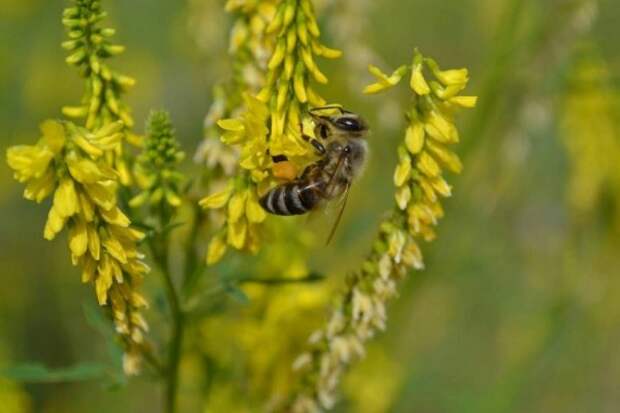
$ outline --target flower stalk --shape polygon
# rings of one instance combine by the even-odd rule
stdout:
[[[391,75],[387,75],[374,66],[369,70],[378,80],[366,88],[365,93],[377,93],[395,86],[409,73],[413,97],[411,107],[405,112],[408,123],[403,143],[398,147],[399,162],[394,172],[395,204],[393,212],[382,222],[371,251],[360,268],[347,276],[345,289],[338,299],[327,324],[312,334],[309,340],[310,348],[295,360],[294,368],[302,373],[300,388],[292,403],[292,412],[316,412],[333,408],[336,402],[340,378],[353,362],[364,356],[364,344],[378,332],[386,328],[387,314],[386,303],[397,294],[397,283],[411,271],[424,269],[424,262],[419,242],[436,239],[435,227],[444,214],[441,199],[451,196],[451,188],[443,176],[444,170],[460,174],[462,167],[459,157],[448,147],[459,142],[459,134],[454,122],[454,112],[459,109],[475,107],[476,97],[457,95],[468,85],[467,69],[441,70],[434,60],[425,57],[416,50],[412,64],[400,67]]]

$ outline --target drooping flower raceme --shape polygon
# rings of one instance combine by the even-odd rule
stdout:
[[[256,252],[260,244],[260,224],[267,218],[258,203],[259,195],[279,179],[293,179],[302,168],[316,158],[311,146],[302,138],[302,128],[305,134],[311,134],[307,112],[309,107],[323,106],[326,102],[312,89],[311,82],[327,83],[327,78],[319,69],[315,61],[317,56],[332,58],[340,56],[340,52],[326,47],[319,42],[320,33],[310,0],[283,0],[279,4],[275,14],[265,29],[265,33],[274,39],[275,47],[267,64],[266,84],[255,98],[250,93],[244,96],[244,114],[237,118],[220,120],[218,124],[225,132],[221,140],[227,144],[237,146],[240,151],[239,165],[242,169],[223,191],[209,196],[201,201],[202,207],[214,209],[227,208],[227,218],[223,228],[212,240],[208,249],[207,262],[212,264],[220,260],[229,245],[238,250]],[[273,159],[286,161],[274,163]]]
[[[148,328],[140,310],[148,305],[139,290],[144,274],[149,270],[135,244],[145,236],[141,232],[131,228],[129,219],[118,207],[116,198],[117,174],[104,160],[107,153],[117,146],[122,137],[123,124],[119,122],[111,123],[93,132],[68,122],[48,120],[41,125],[42,138],[34,145],[18,145],[7,150],[7,162],[14,171],[14,178],[26,185],[24,197],[39,203],[53,194],[53,201],[44,230],[44,238],[53,240],[65,227],[68,231],[68,241],[72,263],[82,269],[82,282],[93,284],[99,304],[110,308],[113,321],[125,348],[124,368],[128,374],[137,372],[142,351],[145,345],[143,334]]]
[[[434,228],[443,214],[441,199],[450,196],[451,188],[443,176],[443,169],[459,174],[462,168],[459,158],[447,146],[457,143],[459,139],[453,116],[456,109],[473,107],[477,101],[475,97],[457,95],[467,86],[468,74],[466,69],[442,71],[432,59],[426,58],[416,51],[412,65],[402,66],[390,76],[371,66],[370,71],[379,80],[365,89],[366,93],[376,93],[396,85],[409,72],[411,88],[414,92],[413,103],[406,113],[408,124],[403,143],[398,148],[399,162],[394,175],[396,205],[392,214],[381,224],[379,234],[370,253],[359,270],[348,275],[344,292],[339,298],[326,326],[312,334],[310,338],[310,349],[297,359],[293,366],[303,374],[299,390],[291,409],[296,412],[315,412],[333,408],[337,399],[337,391],[340,378],[350,364],[364,355],[364,343],[378,331],[385,329],[387,318],[386,303],[397,294],[397,283],[413,269],[422,270],[424,266],[419,240],[430,241],[435,238]],[[433,77],[427,81],[427,72]]]

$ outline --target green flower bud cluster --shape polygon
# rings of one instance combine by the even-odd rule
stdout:
[[[134,169],[134,174],[136,182],[142,191],[130,200],[130,206],[138,207],[146,203],[153,205],[158,205],[162,202],[166,202],[170,206],[175,208],[181,205],[180,186],[184,180],[184,176],[177,169],[178,164],[184,159],[185,155],[178,142],[168,113],[164,111],[155,111],[150,114],[147,124],[147,134],[142,152],[137,159]]]

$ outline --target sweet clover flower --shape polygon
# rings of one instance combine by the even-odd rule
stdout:
[[[125,347],[124,367],[128,374],[137,372],[145,344],[143,334],[149,328],[140,311],[147,306],[145,298],[138,291],[144,275],[149,269],[136,245],[144,236],[141,232],[130,227],[130,220],[118,207],[116,195],[118,173],[105,162],[106,154],[113,150],[122,138],[123,123],[117,121],[91,132],[70,122],[47,120],[41,126],[42,138],[34,145],[20,145],[9,148],[7,152],[7,162],[14,171],[14,178],[25,185],[24,197],[39,203],[53,194],[53,199],[44,230],[44,238],[51,241],[66,227],[68,231],[68,242],[72,263],[82,269],[82,281],[93,285],[100,305],[109,307],[116,329]]]
[[[121,94],[135,83],[132,79],[112,71],[105,62],[107,58],[121,53],[125,49],[106,40],[114,34],[114,30],[97,26],[106,15],[99,0],[74,0],[73,5],[64,11],[63,20],[69,39],[61,45],[71,52],[66,63],[78,67],[81,76],[85,78],[85,93],[80,106],[63,108],[63,113],[70,118],[84,119],[84,127],[69,121],[47,120],[41,126],[42,138],[34,145],[20,145],[7,149],[7,162],[14,171],[15,178],[26,185],[23,197],[39,202],[53,194],[52,204],[44,230],[45,239],[51,240],[66,227],[68,231],[72,264],[81,267],[83,282],[93,284],[99,304],[108,308],[125,350],[124,367],[127,374],[134,374],[138,372],[142,356],[151,352],[144,339],[144,332],[149,329],[140,311],[148,304],[139,291],[143,277],[149,270],[136,246],[145,235],[130,226],[130,220],[119,207],[117,192],[119,184],[126,185],[132,180],[123,156],[123,141],[137,142],[137,137],[128,130],[134,125],[128,109],[120,100]]]
[[[205,136],[196,153],[195,160],[200,163],[205,163],[211,174],[217,174],[221,172],[223,176],[232,176],[236,169],[237,154],[235,148],[221,142],[219,138],[221,134],[216,122],[223,118],[229,118],[238,116],[243,107],[243,95],[246,91],[255,95],[264,85],[268,59],[273,50],[274,38],[266,32],[266,26],[275,14],[277,0],[231,0],[226,3],[226,10],[234,15],[235,20],[231,31],[229,45],[229,52],[232,58],[232,75],[230,80],[215,87],[213,95],[214,100],[204,122]]]
[[[80,74],[85,80],[85,91],[79,106],[66,106],[61,110],[65,116],[75,119],[85,119],[85,128],[92,130],[117,121],[122,121],[122,138],[106,157],[106,161],[118,171],[120,182],[124,185],[130,185],[131,175],[123,154],[123,145],[125,141],[138,146],[141,138],[131,132],[134,122],[127,105],[121,101],[121,96],[135,84],[134,79],[113,70],[106,64],[106,59],[120,54],[125,50],[124,46],[111,43],[109,39],[116,33],[113,28],[103,28],[98,25],[108,14],[102,9],[100,0],[73,0],[73,6],[64,10],[62,22],[66,29],[69,40],[62,43],[62,47],[71,53],[66,59],[67,63],[78,68]]]
[[[408,124],[403,143],[398,147],[399,161],[394,173],[395,197],[396,205],[391,215],[382,222],[371,252],[357,271],[347,276],[345,290],[339,298],[326,325],[312,334],[309,340],[310,349],[297,358],[293,367],[302,373],[300,388],[292,404],[292,412],[316,412],[330,409],[335,405],[340,378],[350,364],[364,355],[366,341],[386,327],[387,317],[386,303],[397,294],[397,282],[402,279],[413,269],[423,270],[424,263],[419,241],[432,241],[435,237],[434,228],[443,214],[441,199],[451,196],[451,188],[443,176],[444,169],[457,174],[461,171],[462,165],[457,155],[448,148],[459,141],[459,136],[454,121],[454,112],[460,108],[472,108],[476,102],[475,97],[457,95],[468,83],[467,69],[441,70],[434,60],[424,57],[416,50],[412,65],[399,67],[390,77],[372,66],[369,70],[379,81],[367,87],[365,93],[375,93],[395,86],[409,72],[413,103],[406,113]]]
[[[260,225],[267,216],[258,203],[259,194],[280,178],[293,179],[301,169],[316,158],[312,148],[302,137],[302,131],[309,133],[307,109],[312,106],[322,106],[326,102],[312,89],[311,82],[327,83],[327,79],[315,62],[317,56],[332,58],[339,57],[341,53],[319,43],[320,34],[312,4],[309,0],[284,0],[279,2],[276,12],[264,29],[265,35],[273,39],[275,46],[267,64],[265,85],[255,97],[248,92],[243,95],[244,113],[238,117],[219,120],[218,124],[224,131],[221,142],[237,147],[240,155],[238,175],[232,179],[224,190],[204,198],[200,203],[204,208],[215,209],[225,208],[228,212],[224,227],[215,235],[208,248],[207,261],[210,265],[220,260],[230,245],[234,249],[254,252],[258,251],[260,244]],[[286,160],[274,163],[273,159]]]

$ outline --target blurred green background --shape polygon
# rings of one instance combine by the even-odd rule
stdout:
[[[402,110],[409,96],[404,87],[383,96],[362,96],[361,87],[371,80],[364,67],[371,62],[387,70],[409,61],[414,46],[446,67],[469,67],[472,80],[468,93],[480,96],[479,107],[460,119],[463,140],[457,151],[463,158],[466,172],[450,179],[455,188],[436,242],[424,246],[427,270],[412,275],[401,288],[401,296],[391,306],[388,330],[371,344],[368,356],[345,380],[340,412],[450,413],[455,412],[617,412],[620,408],[620,47],[620,6],[616,0],[382,0],[325,0],[318,3],[326,44],[344,50],[345,58],[322,64],[332,83],[323,89],[324,96],[364,115],[372,126],[372,158],[363,180],[356,185],[336,241],[328,248],[314,247],[304,251],[311,269],[330,274],[336,286],[346,270],[355,268],[371,240],[382,213],[392,205],[391,177],[403,124]],[[0,369],[32,361],[57,369],[85,362],[112,363],[117,360],[100,333],[91,289],[80,284],[78,271],[71,266],[64,241],[45,242],[41,236],[47,209],[24,200],[4,161],[0,165],[0,280]],[[223,0],[172,1],[104,1],[119,40],[128,50],[111,65],[139,80],[128,98],[139,127],[151,108],[169,109],[187,154],[193,154],[200,140],[213,84],[229,75],[227,44],[231,19],[223,11]],[[34,143],[40,120],[60,115],[60,106],[78,102],[83,84],[64,62],[60,16],[66,2],[58,0],[0,0],[0,150],[17,143]],[[26,384],[0,378],[0,412],[159,412],[159,389],[149,378],[125,380],[107,372],[105,380]],[[205,321],[190,338],[181,396],[185,411],[236,412],[221,401],[245,377],[243,368],[221,367],[228,373],[217,375],[211,359],[241,363],[248,354],[218,354],[218,348],[228,348],[225,338],[242,336],[247,330],[219,334],[218,327],[242,330],[251,326]],[[151,323],[159,330],[157,281],[150,278],[146,287],[154,306]],[[229,301],[225,310],[243,315],[259,303]],[[315,320],[296,324],[303,338],[325,313],[322,307],[314,310]],[[284,291],[291,300],[286,310],[295,313],[295,294],[308,294],[313,285]],[[251,402],[240,411],[261,411],[257,403]],[[282,299],[276,297],[260,306],[279,306]],[[196,175],[200,168],[187,162],[186,171]],[[273,335],[284,341],[284,329]]]

